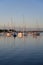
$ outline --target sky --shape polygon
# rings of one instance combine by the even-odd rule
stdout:
[[[0,0],[0,26],[4,25],[4,23],[7,27],[8,25],[15,26],[21,26],[26,25],[28,27],[43,27],[43,0]]]

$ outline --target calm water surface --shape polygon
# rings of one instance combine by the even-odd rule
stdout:
[[[43,65],[43,34],[40,34],[42,35],[38,37],[30,36],[22,38],[21,38],[15,37],[17,38],[12,37],[8,37],[0,36],[0,65]]]

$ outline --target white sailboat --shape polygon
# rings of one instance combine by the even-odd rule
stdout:
[[[12,35],[12,31],[10,31],[10,27],[8,22],[8,32],[6,34],[7,37],[11,37]]]
[[[19,38],[22,38],[23,37],[23,33],[21,32],[19,32],[18,35]]]

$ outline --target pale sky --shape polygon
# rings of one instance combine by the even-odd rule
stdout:
[[[8,25],[12,24],[14,27],[14,25],[17,26],[22,26],[22,24],[24,24],[29,27],[37,27],[35,26],[43,27],[43,0],[0,0],[0,25],[4,25],[4,24],[6,25],[10,24]],[[11,21],[12,19],[12,23]],[[24,19],[24,20],[23,21],[23,19]],[[38,22],[38,23],[37,24],[37,22]]]

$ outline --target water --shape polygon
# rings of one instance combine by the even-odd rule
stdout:
[[[43,34],[40,34],[42,35],[37,37],[33,36],[30,36],[30,35],[26,37],[22,38],[21,38],[15,37],[17,38],[12,37],[8,37],[0,36],[0,65],[43,65]]]

